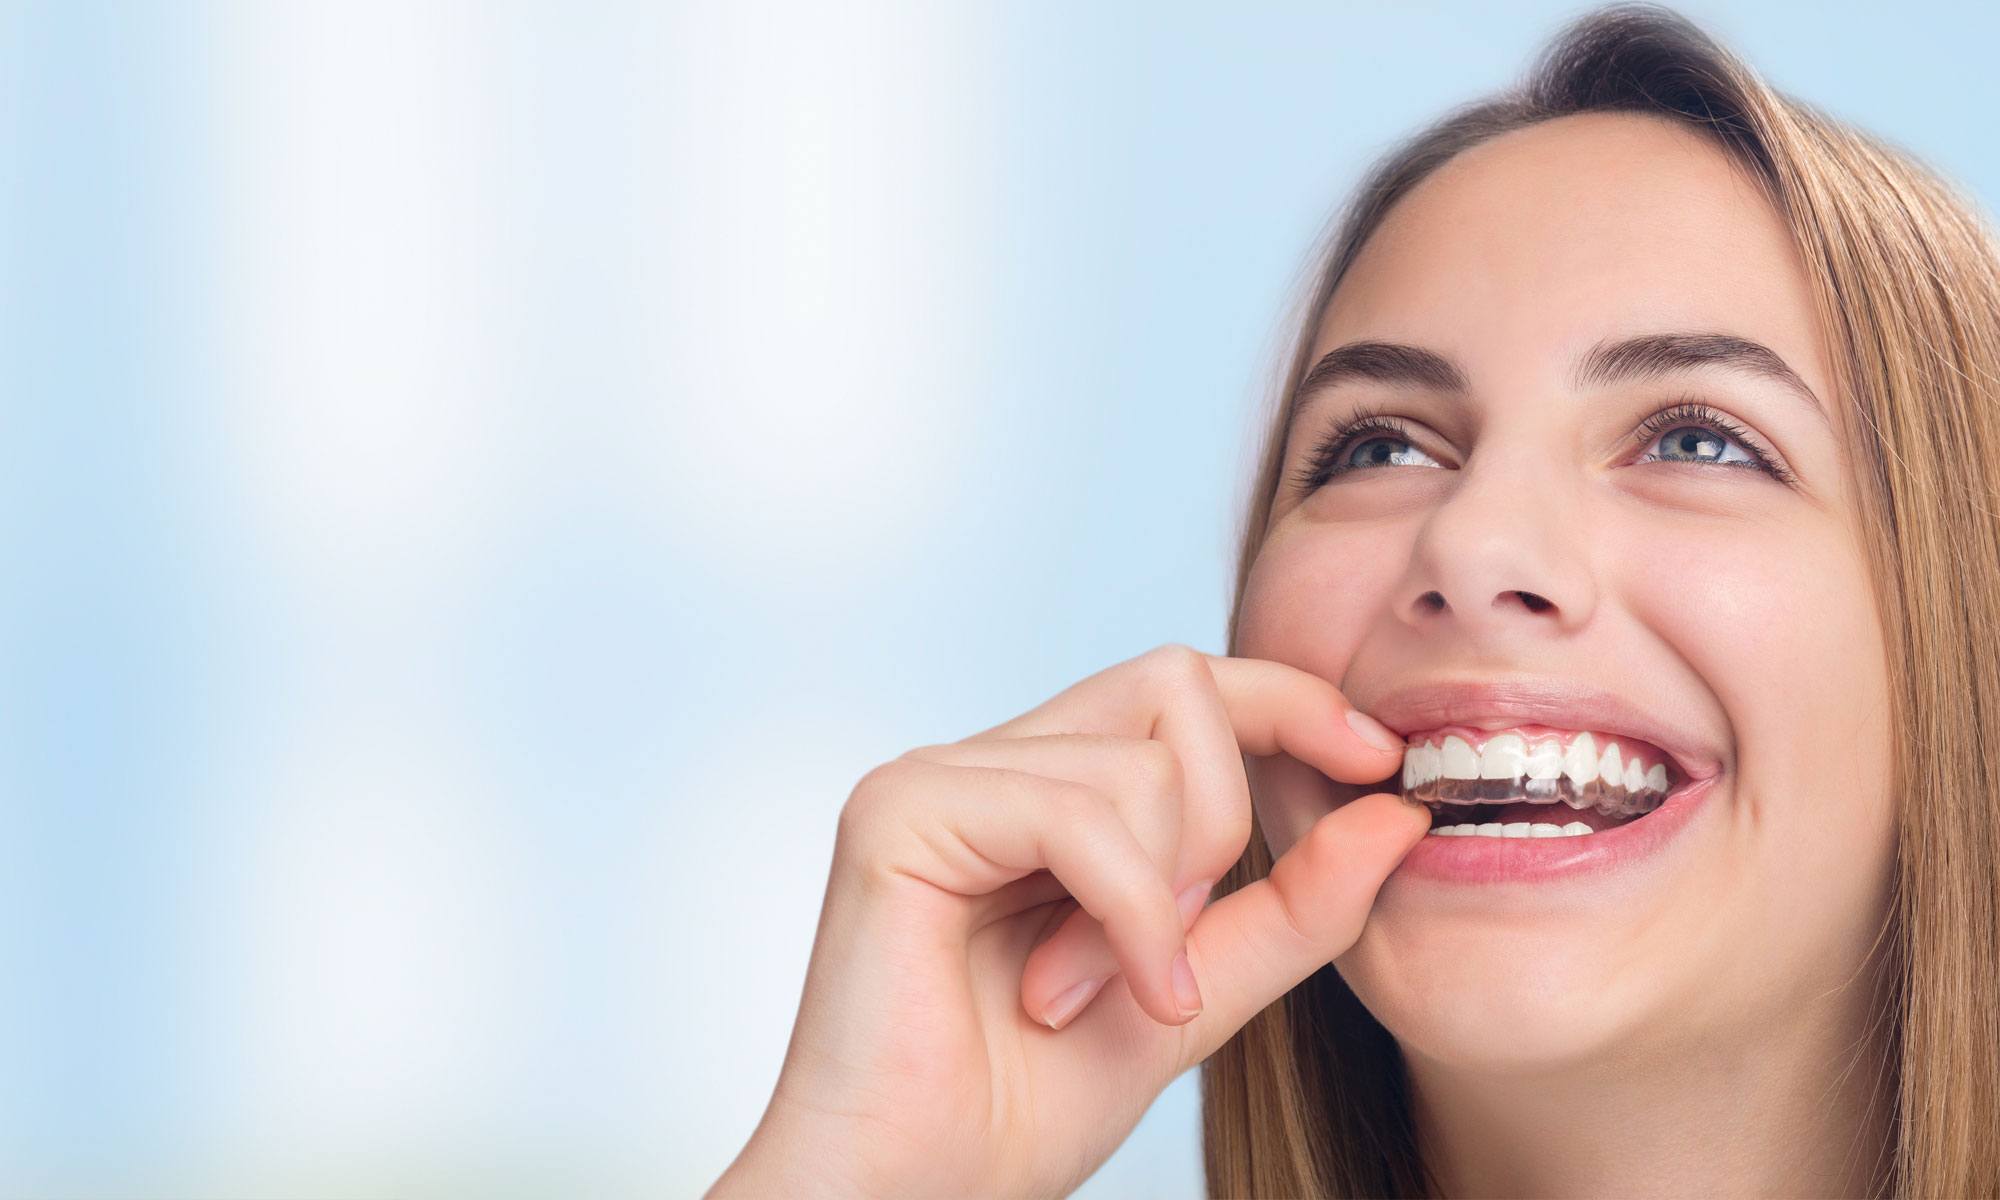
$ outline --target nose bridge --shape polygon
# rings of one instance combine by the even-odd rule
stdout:
[[[1590,537],[1575,474],[1545,436],[1486,440],[1461,468],[1455,489],[1422,526],[1412,556],[1412,581],[1402,597],[1403,618],[1419,627],[1448,621],[1473,634],[1510,628],[1573,629],[1587,621],[1596,603],[1595,583],[1590,570]]]

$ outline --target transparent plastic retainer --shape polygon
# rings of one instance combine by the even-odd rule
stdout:
[[[1649,788],[1631,792],[1621,785],[1608,785],[1598,778],[1577,787],[1566,774],[1552,779],[1521,778],[1517,779],[1488,778],[1468,779],[1438,777],[1403,790],[1405,798],[1424,803],[1442,818],[1453,819],[1452,806],[1486,805],[1517,803],[1546,804],[1580,811],[1590,809],[1608,817],[1629,818],[1645,814],[1661,806],[1667,793]]]

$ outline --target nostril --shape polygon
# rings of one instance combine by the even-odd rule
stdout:
[[[1524,591],[1516,591],[1530,611],[1539,613],[1546,610],[1552,606],[1551,602],[1535,594]]]

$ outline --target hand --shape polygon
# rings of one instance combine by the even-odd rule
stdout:
[[[1167,1083],[1208,1056],[1259,1011],[1347,949],[1358,937],[1380,884],[1428,828],[1428,814],[1390,792],[1365,795],[1328,813],[1260,879],[1202,908],[1208,888],[1241,857],[1252,827],[1243,754],[1288,754],[1338,780],[1367,784],[1395,774],[1403,753],[1367,742],[1344,719],[1353,706],[1325,679],[1274,661],[1213,656],[1171,643],[1089,677],[1015,719],[955,743],[920,747],[873,769],[855,786],[840,816],[833,861],[797,1021],[771,1102],[749,1142],[709,1195],[1062,1195],[1074,1189],[1115,1150]]]

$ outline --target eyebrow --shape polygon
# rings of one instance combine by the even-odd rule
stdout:
[[[1600,342],[1580,357],[1572,371],[1572,386],[1583,387],[1661,378],[1688,371],[1719,368],[1775,382],[1808,405],[1816,416],[1831,429],[1829,414],[1807,383],[1774,351],[1757,342],[1730,334],[1706,333],[1652,333]],[[1349,343],[1324,355],[1301,381],[1293,402],[1294,421],[1311,399],[1341,383],[1357,379],[1412,386],[1461,395],[1471,390],[1465,373],[1445,355],[1413,345],[1372,340]]]

